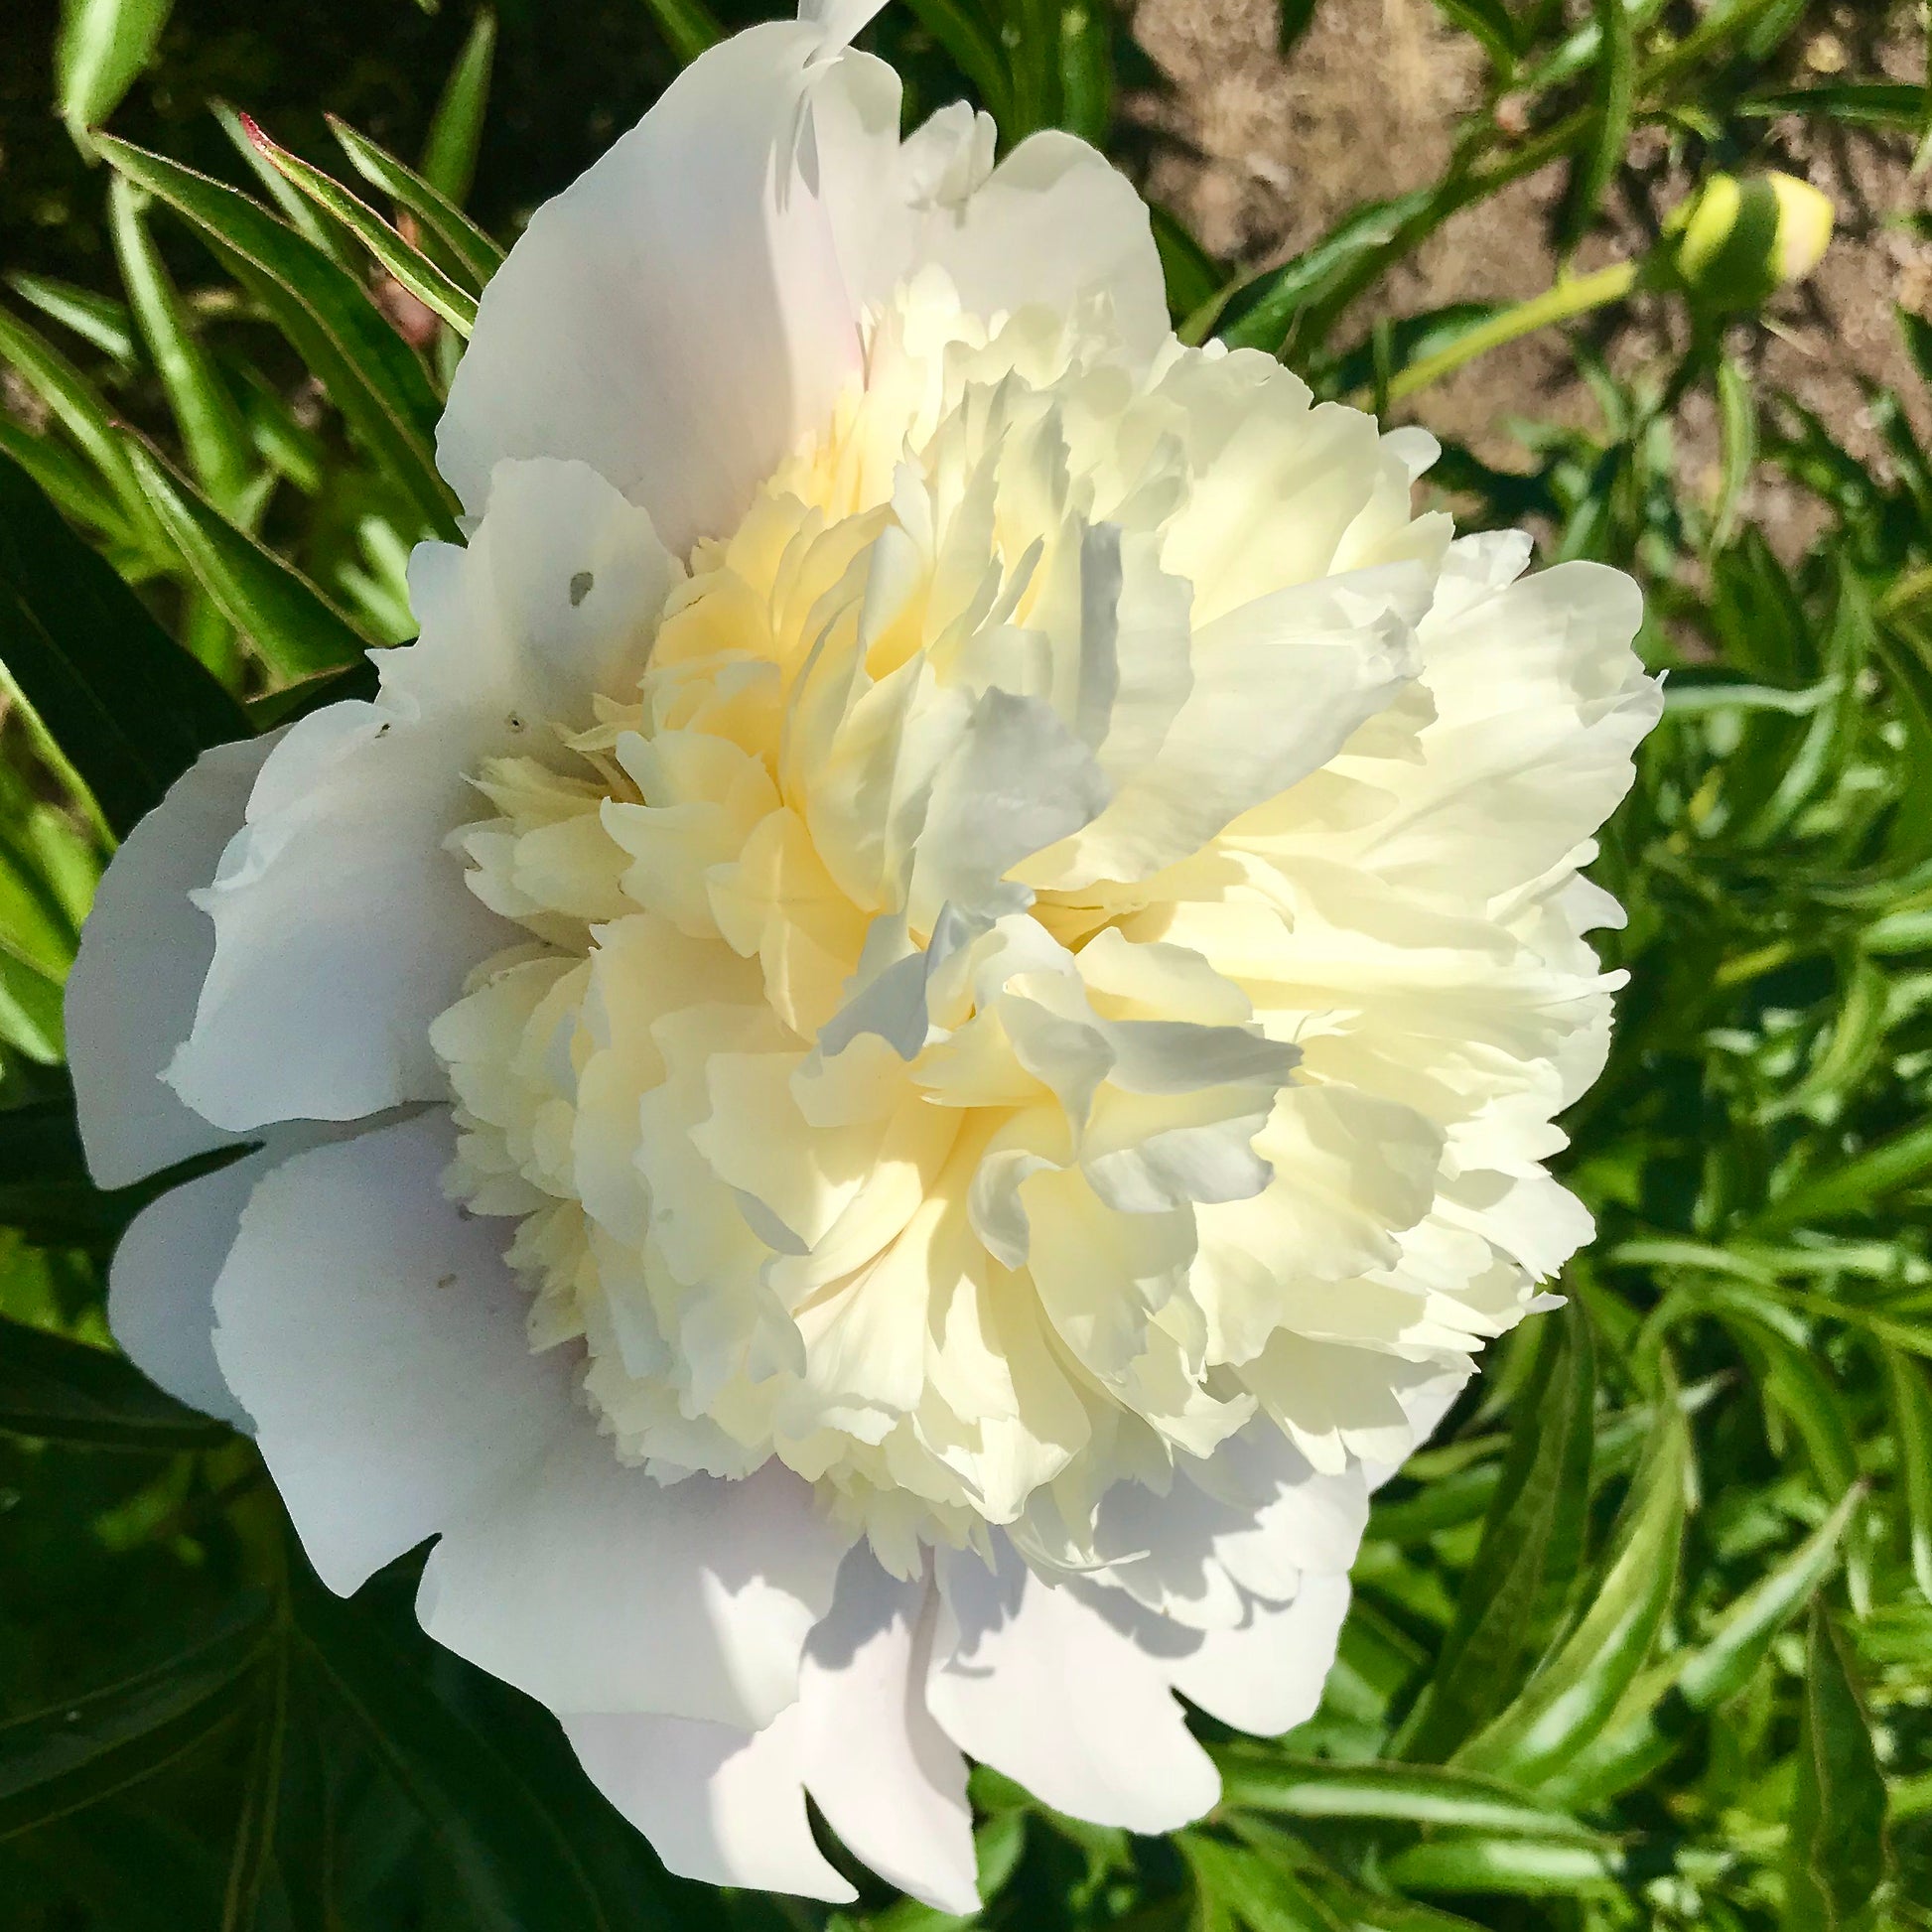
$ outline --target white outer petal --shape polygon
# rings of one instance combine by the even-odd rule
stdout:
[[[1170,1665],[1173,1686],[1207,1713],[1247,1732],[1276,1736],[1313,1716],[1332,1663],[1350,1594],[1346,1576],[1310,1576],[1290,1602],[1278,1606],[1255,1601],[1243,1626],[1206,1631],[1198,1647]]]
[[[729,39],[688,66],[639,124],[562,194],[539,209],[486,290],[438,434],[438,463],[472,514],[481,509],[492,468],[503,457],[555,456],[585,460],[650,513],[671,549],[682,556],[700,534],[724,535],[799,435],[827,421],[841,384],[860,367],[860,337],[824,208],[796,176],[793,152],[808,92],[853,57],[824,57],[824,34],[811,25],[770,22]]]
[[[541,1462],[528,1464],[502,1490],[483,1493],[467,1518],[450,1522],[424,1571],[417,1606],[423,1628],[437,1641],[559,1712],[647,1712],[756,1729],[797,1697],[800,1654],[810,1629],[830,1605],[839,1563],[850,1539],[817,1514],[809,1486],[774,1462],[738,1482],[696,1475],[667,1487],[640,1468],[623,1466],[585,1415],[564,1411],[565,1425]]]
[[[440,1176],[454,1150],[448,1117],[433,1113],[295,1157],[271,1172],[255,1188],[214,1288],[214,1352],[224,1378],[255,1423],[258,1443],[316,1571],[329,1587],[346,1595],[375,1571],[500,1489],[537,1458],[558,1429],[573,1422],[567,1365],[558,1355],[532,1356],[523,1332],[527,1296],[502,1263],[499,1230],[462,1216],[440,1193]]]
[[[213,1351],[213,1289],[235,1241],[240,1217],[258,1181],[281,1163],[334,1137],[333,1131],[305,1124],[272,1129],[263,1146],[222,1168],[176,1186],[147,1205],[125,1230],[110,1263],[107,1308],[110,1328],[122,1349],[150,1379],[183,1402],[247,1431],[251,1420],[223,1379]]]
[[[804,1782],[849,1850],[894,1884],[940,1911],[969,1916],[980,1906],[964,1760],[926,1707],[926,1679],[937,1600],[927,1580],[895,1580],[863,1546],[847,1556],[834,1608],[811,1634],[801,1675],[799,1717]]]
[[[423,633],[417,644],[377,654],[383,689],[374,703],[338,702],[298,722],[266,761],[248,802],[247,822],[224,850],[214,884],[197,897],[212,920],[216,939],[192,1032],[168,1068],[170,1082],[205,1117],[241,1132],[282,1118],[352,1119],[403,1103],[446,1099],[449,1082],[428,1041],[429,1023],[458,997],[469,969],[517,935],[467,889],[463,865],[443,841],[481,809],[469,777],[485,758],[541,744],[533,728],[547,719],[589,725],[594,691],[644,660],[674,569],[648,518],[582,464],[505,465],[495,480],[492,507],[468,549],[425,543],[411,556],[410,589]]]
[[[783,1711],[765,1729],[753,1733],[683,1719],[617,1714],[565,1716],[563,1727],[585,1771],[616,1808],[646,1837],[670,1871],[705,1882],[770,1890],[849,1903],[858,1894],[819,1853],[811,1834],[802,1783],[796,1708]]]
[[[956,1744],[1016,1779],[1044,1802],[1077,1818],[1148,1834],[1167,1832],[1202,1815],[1218,1798],[1219,1780],[1210,1760],[1190,1736],[1169,1687],[1169,1668],[1069,1589],[1041,1583],[996,1531],[1001,1570],[994,1574],[975,1556],[938,1553],[944,1600],[927,1692],[929,1708]]]
[[[118,1187],[225,1143],[232,1137],[200,1118],[162,1079],[163,1068],[192,1028],[197,999],[214,949],[213,927],[188,895],[210,882],[223,849],[239,827],[258,771],[283,734],[277,733],[208,750],[121,844],[99,885],[65,991],[66,1028],[78,1122],[90,1173],[99,1187]]]

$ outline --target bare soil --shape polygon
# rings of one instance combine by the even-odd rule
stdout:
[[[1447,26],[1430,0],[1319,0],[1312,24],[1286,60],[1277,51],[1277,0],[1140,0],[1134,33],[1169,84],[1127,103],[1152,142],[1146,187],[1222,257],[1257,270],[1303,249],[1358,202],[1400,194],[1439,177],[1462,119],[1485,109],[1486,66],[1475,42]],[[1922,436],[1932,434],[1932,400],[1902,349],[1893,309],[1932,310],[1932,246],[1909,222],[1931,207],[1932,173],[1913,180],[1908,139],[1791,119],[1769,122],[1749,165],[1784,169],[1828,193],[1838,216],[1833,246],[1813,278],[1775,301],[1762,326],[1739,331],[1735,345],[1765,390],[1788,391],[1819,415],[1860,460],[1884,473],[1885,448],[1866,401],[1872,384],[1898,392]],[[1560,165],[1528,178],[1453,219],[1358,306],[1347,331],[1457,301],[1516,301],[1548,287],[1560,268],[1551,233],[1565,176]],[[1407,404],[1397,413],[1467,444],[1488,463],[1519,468],[1528,460],[1511,422],[1524,418],[1589,425],[1596,408],[1561,336],[1547,332],[1496,351]],[[1913,80],[1925,74],[1925,25],[1911,0],[1844,4],[1798,45],[1789,85],[1835,78]],[[1690,184],[1673,166],[1663,130],[1640,130],[1624,191],[1578,254],[1584,268],[1641,252]],[[1592,326],[1614,368],[1628,373],[1656,355],[1671,323],[1660,305],[1637,302]],[[1709,400],[1693,394],[1680,416],[1680,479],[1686,489],[1716,491],[1717,440]],[[1808,504],[1762,474],[1745,507],[1787,553],[1803,549],[1815,527]]]

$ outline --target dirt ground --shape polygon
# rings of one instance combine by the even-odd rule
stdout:
[[[1128,103],[1153,140],[1146,189],[1184,218],[1215,253],[1255,269],[1293,255],[1358,202],[1397,194],[1435,179],[1446,165],[1457,123],[1482,107],[1486,69],[1476,42],[1446,27],[1431,0],[1321,0],[1311,27],[1286,61],[1277,53],[1277,0],[1140,0],[1134,33],[1172,86]],[[1789,391],[1822,416],[1861,459],[1884,470],[1883,447],[1864,400],[1869,383],[1895,388],[1924,434],[1932,432],[1932,401],[1901,349],[1892,308],[1932,311],[1932,245],[1903,219],[1932,206],[1932,174],[1912,180],[1910,141],[1880,132],[1847,139],[1793,119],[1771,123],[1759,162],[1807,178],[1833,199],[1837,219],[1834,245],[1812,280],[1776,302],[1766,328],[1740,332],[1739,345],[1764,387]],[[1457,301],[1522,299],[1547,287],[1558,271],[1550,233],[1564,174],[1554,167],[1454,218],[1359,308],[1353,327]],[[1411,402],[1403,412],[1508,468],[1526,460],[1508,425],[1513,416],[1589,423],[1595,410],[1559,337],[1545,334],[1499,350]],[[1912,0],[1855,0],[1799,47],[1789,84],[1842,77],[1915,80],[1925,73],[1924,26]],[[1639,207],[1615,205],[1579,254],[1584,268],[1635,253],[1688,184],[1672,173],[1661,129],[1638,134]],[[1802,549],[1812,527],[1808,504],[1761,475],[1745,507],[1787,552]],[[1709,402],[1694,395],[1681,418],[1681,473],[1686,488],[1715,491],[1717,443]],[[1660,314],[1639,304],[1598,326],[1614,366],[1630,370],[1656,351]]]

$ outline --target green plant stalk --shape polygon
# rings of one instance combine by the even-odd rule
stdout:
[[[1625,261],[1579,277],[1566,277],[1541,294],[1520,303],[1471,330],[1448,347],[1399,371],[1388,384],[1387,399],[1391,404],[1423,390],[1497,347],[1548,327],[1566,322],[1626,297],[1638,283],[1642,265]],[[1369,392],[1359,389],[1350,400],[1364,405]]]

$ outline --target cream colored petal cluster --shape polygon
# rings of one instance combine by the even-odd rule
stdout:
[[[533,1287],[536,1343],[585,1342],[587,1391],[625,1460],[740,1478],[774,1456],[810,1481],[897,1575],[915,1575],[924,1543],[985,1544],[997,1524],[1038,1563],[1093,1568],[1099,1499],[1122,1479],[1164,1490],[1260,1416],[1325,1471],[1411,1446],[1402,1396],[1512,1323],[1587,1223],[1538,1164],[1562,1143],[1549,1120],[1593,1067],[1608,990],[1578,934],[1599,912],[1573,867],[1655,705],[1629,654],[1626,595],[1606,572],[1512,588],[1525,556],[1511,543],[1451,543],[1446,518],[1410,514],[1413,448],[1257,355],[1167,347],[1149,366],[1118,340],[1107,305],[975,319],[936,268],[896,292],[829,426],[777,470],[729,538],[699,544],[651,621],[647,658],[570,718],[528,721],[528,748],[473,774],[488,814],[454,835],[474,893],[531,940],[484,963],[430,1033],[459,1102],[455,1199],[517,1223],[509,1256]]]

